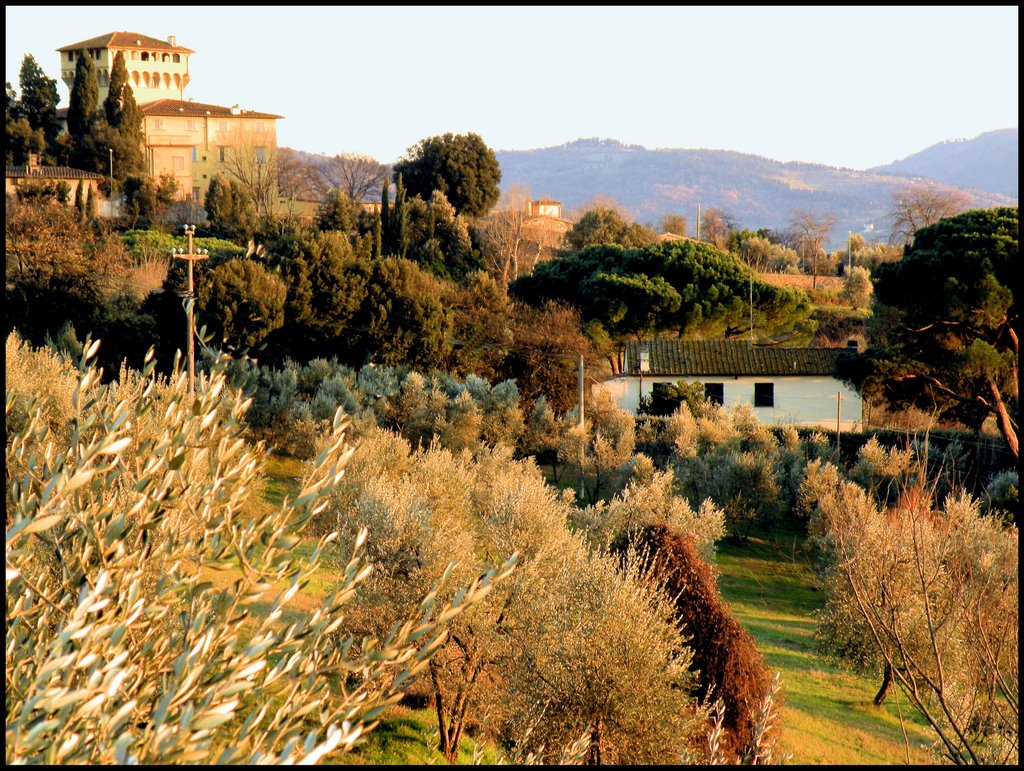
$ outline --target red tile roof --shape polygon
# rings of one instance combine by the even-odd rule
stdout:
[[[28,166],[6,166],[6,178],[42,179],[96,179],[101,180],[105,177],[99,174],[64,166],[41,166],[33,168],[30,174]]]
[[[248,110],[242,110],[237,114],[232,113],[231,108],[195,102],[170,99],[162,99],[139,105],[144,115],[163,116],[210,117],[225,117],[271,119],[284,119],[279,115]]]
[[[59,48],[59,52],[92,48],[125,48],[129,49],[164,50],[182,53],[195,53],[192,49],[181,46],[172,46],[167,41],[132,32],[113,32]]]
[[[707,375],[834,375],[836,360],[846,349],[804,348],[790,348],[751,346],[747,340],[698,340],[654,339],[646,341],[649,352],[649,374],[702,376]],[[640,341],[633,340],[626,343],[626,373],[636,373],[638,364]]]

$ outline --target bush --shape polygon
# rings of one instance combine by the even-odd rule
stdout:
[[[697,674],[697,696],[701,699],[722,698],[725,707],[724,722],[726,733],[722,746],[726,753],[740,758],[755,741],[755,713],[771,689],[771,675],[751,636],[732,618],[719,594],[712,568],[700,558],[692,538],[664,524],[653,524],[622,534],[612,546],[612,551],[624,558],[631,554],[645,566],[652,580],[673,599],[676,621],[689,638],[688,643],[693,652],[691,667]]]

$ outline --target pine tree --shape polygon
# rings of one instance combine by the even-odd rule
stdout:
[[[385,179],[382,189],[380,218],[381,240],[381,255],[392,255],[392,232],[390,218],[389,185],[389,181]]]
[[[25,55],[21,66],[19,82],[21,90],[21,95],[18,109],[19,117],[26,118],[33,130],[42,130],[45,140],[48,159],[52,161],[55,156],[57,138],[60,132],[60,126],[57,116],[57,106],[59,97],[56,80],[47,77],[32,55]]]

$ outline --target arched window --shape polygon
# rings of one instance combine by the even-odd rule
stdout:
[[[169,73],[164,73],[163,75],[164,83],[165,87],[169,89],[171,88],[171,77]]]
[[[161,61],[166,62],[170,61],[169,60],[169,54],[164,53],[162,56]]]
[[[135,88],[138,88],[140,81],[140,75],[138,71],[134,71],[130,74]]]
[[[139,59],[138,58],[138,52],[134,50],[130,52],[130,59],[134,61]]]
[[[180,55],[176,53],[172,55],[172,61],[175,63],[180,63]]]
[[[150,76],[148,72],[144,72],[143,71],[142,76],[144,83],[144,85],[147,89],[150,85]]]
[[[175,73],[173,77],[175,89],[180,90],[181,88],[181,78],[179,73]]]
[[[147,52],[142,52],[141,55],[141,60],[144,61],[149,61],[149,53]]]

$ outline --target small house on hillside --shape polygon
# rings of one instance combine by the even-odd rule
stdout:
[[[105,177],[96,173],[64,166],[40,166],[38,155],[30,152],[26,166],[6,166],[5,183],[5,194],[16,196],[19,190],[25,191],[29,188],[51,188],[56,191],[59,185],[65,185],[68,193],[67,205],[73,204],[77,188],[82,182],[89,190],[89,194],[98,201],[99,192],[98,185]]]
[[[626,345],[625,374],[599,384],[625,410],[635,414],[641,394],[650,396],[654,383],[675,383],[681,380],[702,382],[708,399],[728,407],[742,403],[751,404],[762,423],[820,427],[845,430],[858,430],[862,419],[860,395],[835,377],[836,362],[843,349],[811,348],[785,348],[751,345],[749,341],[655,339],[647,341],[629,341]]]

